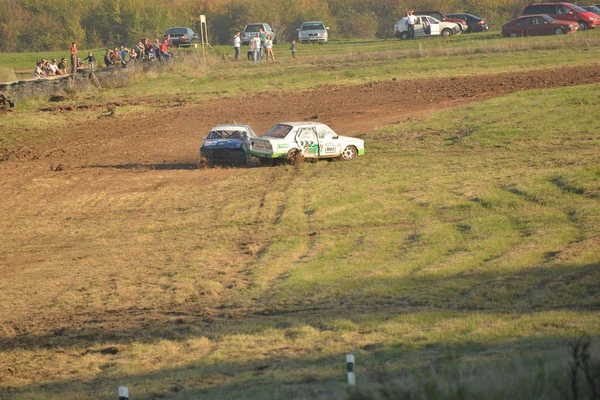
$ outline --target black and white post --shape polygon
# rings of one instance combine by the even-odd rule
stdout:
[[[119,400],[127,400],[131,399],[129,397],[128,387],[120,387],[119,386],[118,391]]]
[[[356,384],[356,378],[354,370],[355,370],[355,360],[353,352],[346,355],[347,369],[347,371],[348,385],[353,386],[357,385]]]

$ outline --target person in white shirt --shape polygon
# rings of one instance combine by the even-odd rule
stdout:
[[[238,30],[235,35],[233,39],[233,43],[235,54],[234,59],[237,60],[239,59],[241,43],[241,34]]]
[[[266,37],[265,43],[265,47],[267,54],[267,62],[268,64],[270,58],[273,63],[276,61],[275,60],[273,50],[273,44],[271,36],[270,35]]]
[[[61,75],[57,64],[57,60],[55,59],[54,58],[50,64],[49,63],[49,68],[53,75],[57,75],[55,76]]]
[[[407,25],[409,36],[410,34],[411,39],[415,39],[414,32],[414,26],[416,22],[417,19],[415,15],[414,16],[414,11],[409,11],[407,14]]]
[[[259,64],[260,62],[260,55],[262,46],[261,45],[260,35],[258,32],[255,37],[251,39],[251,43],[253,52],[253,58],[254,64]]]

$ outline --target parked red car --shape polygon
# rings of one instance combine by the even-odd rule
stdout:
[[[516,18],[510,21],[502,26],[502,35],[506,37],[535,36],[542,35],[565,34],[575,33],[579,27],[577,22],[559,21],[545,14],[540,14],[538,15],[529,15]]]
[[[529,15],[546,14],[555,19],[563,21],[568,21],[577,22],[579,25],[579,30],[582,31],[600,26],[600,17],[597,15],[571,3],[561,2],[545,2],[540,3],[533,3],[526,6],[521,15]]]

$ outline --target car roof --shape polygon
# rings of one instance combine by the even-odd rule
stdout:
[[[217,125],[212,128],[211,131],[218,130],[223,130],[236,129],[238,130],[243,129],[245,130],[249,128],[251,129],[248,125],[234,124],[224,124],[220,125]]]
[[[326,126],[325,124],[318,122],[281,122],[277,124],[289,125],[294,127],[301,126]]]
[[[324,22],[320,21],[304,21],[303,24],[314,23],[321,23],[321,24]]]

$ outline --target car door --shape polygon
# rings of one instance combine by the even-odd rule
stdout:
[[[319,155],[322,157],[338,157],[341,153],[341,145],[338,139],[338,135],[333,132],[329,127],[325,126],[319,126],[317,129],[317,134],[319,142]]]
[[[518,34],[522,36],[531,34],[530,33],[532,24],[531,19],[531,17],[527,17],[520,20],[516,23],[516,29]]]
[[[441,30],[440,26],[440,22],[434,18],[426,17],[423,18],[427,20],[427,31],[428,29],[430,35],[434,36],[436,35],[440,35]]]
[[[296,142],[300,150],[305,158],[314,158],[319,156],[319,142],[317,134],[314,127],[307,127],[305,128],[300,128],[296,136]]]
[[[424,17],[418,16],[416,19],[414,27],[414,33],[415,37],[419,37],[428,36],[430,35],[426,35],[423,28],[423,24],[422,19]]]

